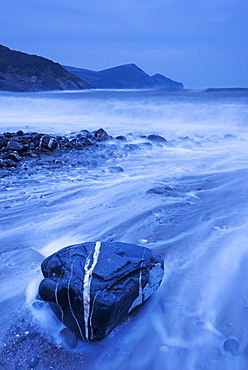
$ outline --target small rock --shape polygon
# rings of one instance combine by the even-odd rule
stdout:
[[[178,195],[174,193],[173,189],[168,186],[163,186],[161,187],[153,188],[148,190],[147,193],[152,194],[158,194],[167,196],[171,196],[175,197]]]
[[[93,144],[90,140],[85,137],[83,137],[78,140],[80,140],[80,144],[82,144],[84,146],[93,145]]]
[[[138,150],[140,150],[140,147],[136,144],[125,144],[124,146],[124,150],[130,152]]]
[[[0,149],[3,148],[5,148],[7,144],[7,140],[3,138],[1,138],[0,141]]]
[[[237,138],[233,135],[231,134],[226,134],[224,137],[224,139],[232,140]]]
[[[22,157],[16,153],[14,152],[10,152],[12,153],[9,153],[7,158],[13,160],[13,161],[18,163],[19,162],[22,160]]]
[[[112,173],[117,173],[124,172],[123,168],[118,166],[114,167],[108,167],[108,170]]]
[[[45,135],[40,138],[39,146],[42,148],[46,148],[52,150],[52,151],[58,148],[59,145],[56,139],[48,135]]]
[[[127,141],[126,137],[121,135],[119,136],[117,136],[116,139],[118,140]]]
[[[100,128],[99,130],[95,131],[92,132],[90,136],[90,137],[96,141],[105,141],[110,139],[111,138],[104,129]]]
[[[7,160],[0,160],[0,167],[17,167],[17,165],[14,161],[10,159],[5,159]]]
[[[18,130],[16,133],[17,136],[24,136],[24,132],[22,130]]]
[[[67,328],[65,328],[60,331],[60,335],[66,345],[70,348],[75,348],[77,346],[77,342],[78,342],[77,338],[73,332]]]
[[[148,149],[152,149],[153,147],[153,145],[149,142],[143,142],[139,144],[141,147],[144,147]]]
[[[224,347],[225,351],[227,351],[231,352],[235,351],[239,348],[239,344],[237,340],[233,338],[231,338],[229,339],[224,342]]]
[[[152,134],[150,135],[148,135],[147,138],[149,140],[160,143],[165,143],[168,141],[163,137],[158,135]]]
[[[87,130],[84,129],[79,132],[84,136],[86,136],[90,134],[91,133]]]
[[[33,356],[30,360],[29,362],[29,366],[32,368],[33,368],[38,365],[38,360],[37,356]]]
[[[45,306],[43,305],[47,305],[45,304],[47,303],[42,300],[36,299],[38,300],[33,301],[32,306],[33,308],[37,309],[41,309]]]
[[[13,140],[12,140],[8,142],[7,146],[7,150],[11,150],[19,152],[22,152],[23,148],[23,146],[19,143]]]

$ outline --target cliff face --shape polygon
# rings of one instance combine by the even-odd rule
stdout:
[[[104,70],[98,72],[85,69],[76,68],[68,66],[64,66],[67,70],[83,79],[95,88],[106,88],[125,89],[154,88],[177,89],[183,89],[183,84],[179,82],[174,81],[160,74],[157,74],[153,76],[150,76],[141,69],[134,64],[127,64]]]
[[[91,88],[90,85],[79,77],[74,75],[68,71],[59,64],[42,57],[11,50],[8,48],[0,45],[0,90],[5,91],[17,91],[21,92],[28,91],[38,91],[61,90],[75,90]]]

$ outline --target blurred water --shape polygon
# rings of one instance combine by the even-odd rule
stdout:
[[[247,369],[248,341],[247,319],[248,231],[248,130],[248,98],[246,93],[223,93],[143,91],[86,91],[80,92],[13,94],[0,94],[1,132],[18,130],[50,132],[57,134],[86,129],[93,130],[102,127],[111,135],[125,134],[129,141],[141,145],[145,140],[140,134],[158,133],[169,141],[165,146],[141,146],[142,150],[118,156],[101,167],[89,170],[82,167],[64,168],[59,171],[42,170],[25,177],[4,177],[0,179],[1,239],[0,269],[1,335],[5,333],[16,314],[25,304],[25,291],[29,285],[29,300],[36,289],[35,283],[30,287],[30,281],[40,280],[39,264],[44,257],[67,245],[83,241],[109,240],[127,242],[148,246],[162,256],[165,262],[165,276],[161,287],[143,307],[130,315],[130,320],[119,327],[101,344],[83,344],[79,350],[85,352],[89,369],[171,369]],[[226,350],[229,346],[223,344],[230,338],[236,339],[240,346],[235,350]],[[113,173],[107,170],[110,165],[120,165],[125,172]],[[169,187],[171,191],[161,191]]]

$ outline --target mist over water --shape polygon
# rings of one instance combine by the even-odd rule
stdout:
[[[2,337],[16,317],[16,311],[32,301],[40,276],[39,266],[44,257],[65,246],[83,241],[123,241],[146,246],[161,255],[165,262],[165,275],[161,287],[143,307],[130,314],[129,320],[117,328],[102,343],[82,344],[77,350],[85,353],[85,368],[101,369],[171,369],[232,369],[245,370],[248,366],[248,284],[248,165],[248,95],[244,92],[206,93],[202,92],[130,91],[95,91],[17,94],[0,94],[1,132],[22,130],[58,134],[67,134],[85,129],[92,131],[102,127],[112,136],[125,135],[130,143],[138,144],[141,150],[124,154],[120,151],[114,157],[100,167],[87,169],[81,166],[64,168],[58,171],[38,171],[26,178],[4,177],[0,179],[1,235],[1,272],[0,300],[2,316],[0,320]],[[166,145],[143,145],[147,140],[140,136],[153,133],[163,135],[168,141]],[[117,173],[108,170],[109,166],[121,166],[125,172]],[[38,318],[48,332],[51,321],[42,318]],[[54,322],[54,341],[58,340],[59,323]],[[227,340],[233,338],[239,343],[238,348],[232,347]]]

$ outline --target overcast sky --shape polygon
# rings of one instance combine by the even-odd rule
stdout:
[[[248,87],[248,0],[86,0],[0,0],[1,9],[0,16],[0,44],[19,51],[40,55],[62,64],[95,70],[99,70],[127,63],[135,63],[148,74],[161,73],[168,77],[181,82],[188,88],[215,87]]]

